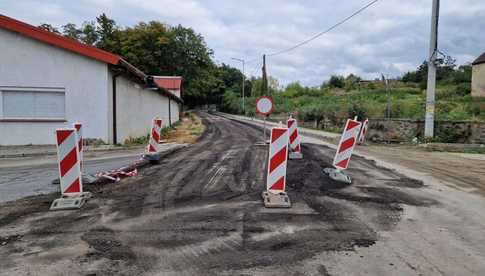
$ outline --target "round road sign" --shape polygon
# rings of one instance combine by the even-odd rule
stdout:
[[[260,96],[256,101],[256,112],[262,115],[268,115],[272,113],[274,104],[271,98],[267,96]]]

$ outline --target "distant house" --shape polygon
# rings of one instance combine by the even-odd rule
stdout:
[[[157,116],[162,118],[163,124],[167,125],[178,120],[182,102],[181,97],[181,77],[170,82],[173,77],[166,78],[149,76],[119,56],[13,19],[0,14],[0,145],[49,144],[55,144],[54,131],[58,128],[71,127],[73,122],[81,122],[84,126],[83,134],[87,138],[99,139],[109,143],[123,143],[129,139],[146,135],[149,131],[152,118]],[[169,86],[162,85],[168,81]],[[163,82],[155,81],[162,78]]]
[[[485,53],[484,53],[476,59],[472,64],[472,89],[471,93],[473,97],[485,97]]]

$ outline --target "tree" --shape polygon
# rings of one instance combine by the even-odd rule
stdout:
[[[213,78],[217,72],[216,67],[212,60],[213,52],[207,45],[203,37],[192,29],[179,25],[169,29],[168,37],[166,47],[163,47],[161,54],[166,62],[162,64],[163,72],[171,72],[185,77],[185,87],[186,102],[191,105],[197,105],[199,101],[197,96],[201,93],[207,93],[214,92],[214,87],[218,87],[219,83]]]
[[[332,75],[329,80],[327,84],[329,87],[336,88],[343,88],[345,80],[343,76]]]
[[[98,39],[98,35],[96,31],[96,26],[94,22],[92,21],[85,21],[83,24],[81,31],[82,32],[80,40],[84,43],[90,45],[95,45]]]
[[[131,63],[146,73],[154,75],[159,75],[166,72],[174,75],[178,73],[171,70],[166,70],[169,57],[168,57],[163,54],[163,50],[167,45],[168,35],[169,37],[167,26],[157,21],[152,21],[148,23],[142,22],[132,27],[126,28],[125,30],[119,31],[119,49],[115,50],[114,52],[121,55]]]
[[[77,28],[76,24],[70,23],[68,23],[62,26],[62,34],[65,36],[75,40],[80,41],[81,39],[82,32],[81,30]]]
[[[285,89],[283,95],[286,97],[294,97],[301,96],[304,92],[305,88],[298,82],[293,82],[289,84],[288,84]]]
[[[108,51],[115,52],[119,51],[119,40],[117,36],[118,28],[116,24],[115,20],[108,18],[104,12],[100,16],[96,17],[97,26],[96,29],[97,39],[96,45],[97,47]]]
[[[345,90],[350,91],[356,89],[358,85],[361,80],[362,79],[358,76],[353,74],[349,74],[345,79]]]
[[[58,34],[60,34],[59,30],[55,27],[50,24],[44,23],[38,26],[38,27],[44,30]]]

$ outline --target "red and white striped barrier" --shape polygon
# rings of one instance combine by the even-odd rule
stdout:
[[[73,129],[60,129],[56,130],[57,150],[60,177],[61,195],[75,195],[83,192],[81,172],[81,166],[76,129],[72,128]]]
[[[300,159],[302,158],[301,147],[301,138],[299,135],[297,120],[293,118],[289,118],[287,122],[287,126],[289,131],[289,142],[290,148],[289,159]]]
[[[361,123],[355,119],[354,120],[348,119],[346,124],[340,141],[337,150],[333,163],[334,168],[325,168],[324,172],[328,174],[331,179],[351,184],[351,178],[342,172],[348,167],[353,150],[357,142],[360,133]]]
[[[369,120],[367,118],[362,124],[361,130],[359,136],[359,144],[363,144],[365,141],[365,139],[369,124]]]
[[[269,150],[269,158],[267,176],[267,191],[274,193],[284,192],[286,183],[286,175],[288,146],[288,142],[289,136],[287,128],[280,128],[278,127],[271,130],[271,134]]]
[[[156,153],[158,148],[158,144],[160,144],[161,140],[161,139],[162,119],[156,118],[154,118],[150,134],[149,142],[147,148],[147,152],[150,153]]]
[[[116,182],[120,181],[122,177],[131,177],[136,176],[138,175],[138,171],[136,168],[130,171],[126,171],[122,169],[112,170],[111,171],[99,172],[94,175],[98,178],[102,178],[110,180]]]
[[[81,171],[82,173],[83,167],[83,158],[84,142],[82,132],[82,124],[78,122],[77,122],[73,124],[73,125],[76,131],[77,138],[78,144],[79,156]]]
[[[344,170],[348,167],[353,150],[357,142],[358,137],[360,132],[361,125],[360,121],[348,119],[346,124],[340,141],[337,150],[333,163],[334,167],[340,170]]]
[[[269,149],[269,155],[267,175],[267,188],[262,193],[263,201],[266,208],[291,208],[291,203],[289,197],[285,192],[286,184],[286,173],[288,153],[289,136],[289,132],[287,128],[280,127],[276,127],[271,130],[271,135]]]

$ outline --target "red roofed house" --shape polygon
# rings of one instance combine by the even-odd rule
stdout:
[[[56,128],[71,127],[73,122],[82,122],[84,127],[83,133],[86,138],[100,139],[109,143],[123,143],[129,139],[146,135],[149,131],[152,118],[157,116],[162,118],[164,125],[177,121],[182,102],[180,93],[181,78],[169,79],[148,76],[119,56],[81,43],[0,14],[0,145],[47,144],[55,144],[54,133]]]

